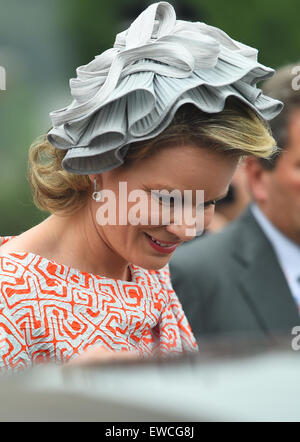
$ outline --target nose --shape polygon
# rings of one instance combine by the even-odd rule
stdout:
[[[179,241],[189,241],[193,239],[196,235],[196,229],[195,227],[178,225],[174,224],[169,224],[171,225],[166,226],[167,231],[171,233],[172,235],[177,237]]]
[[[196,222],[192,225],[182,224],[177,224],[173,222],[166,226],[166,230],[181,241],[189,241],[195,238],[197,232],[196,229]]]
[[[172,235],[177,236],[180,241],[190,241],[195,238],[196,235],[201,235],[211,222],[214,214],[214,205],[205,209],[203,214],[204,216],[201,224],[198,218],[198,224],[196,220],[192,223],[187,223],[183,222],[179,223],[173,222],[166,226],[166,228]]]

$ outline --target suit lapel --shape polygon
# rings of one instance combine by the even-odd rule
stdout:
[[[297,307],[272,247],[269,241],[253,216],[249,207],[242,217],[240,225],[241,229],[239,240],[239,247],[235,249],[234,257],[238,260],[241,266],[241,270],[238,279],[242,294],[253,311],[260,325],[268,334],[275,335],[284,331],[290,331],[296,325],[300,325],[300,319]]]

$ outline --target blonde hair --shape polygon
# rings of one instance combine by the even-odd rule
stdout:
[[[67,215],[73,213],[78,210],[85,204],[87,196],[90,190],[91,181],[87,175],[71,174],[62,168],[61,163],[67,151],[58,149],[48,142],[46,134],[37,138],[31,145],[29,149],[27,175],[32,191],[34,204],[40,209],[47,212]]]
[[[126,167],[150,155],[156,150],[164,146],[179,145],[186,143],[192,143],[200,147],[206,147],[227,155],[236,155],[240,157],[251,155],[261,158],[270,158],[277,149],[275,141],[271,134],[269,125],[263,120],[246,104],[234,97],[229,97],[223,110],[217,113],[207,114],[189,103],[182,105],[177,111],[171,123],[162,133],[151,139],[132,143],[129,147],[124,163],[121,167]],[[92,191],[92,184],[88,175],[82,175],[70,173],[63,169],[61,163],[67,151],[58,149],[49,143],[45,135],[36,139],[29,148],[28,177],[33,193],[33,199],[36,206],[42,210],[62,215],[67,215],[75,212],[85,205]]]

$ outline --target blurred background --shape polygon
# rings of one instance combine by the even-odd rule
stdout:
[[[0,0],[0,65],[6,69],[6,90],[0,92],[0,201],[1,205],[0,228],[0,236],[19,234],[41,221],[50,214],[40,211],[33,205],[30,188],[26,176],[28,148],[36,137],[45,133],[51,126],[49,112],[64,107],[70,103],[69,79],[76,77],[76,67],[86,64],[103,51],[113,46],[116,33],[125,30],[141,11],[154,1],[132,0],[37,0],[27,0],[23,2],[16,0]],[[221,28],[233,38],[259,49],[259,61],[264,64],[276,68],[284,64],[295,62],[299,56],[300,26],[297,12],[298,0],[250,0],[246,2],[235,0],[202,0],[169,0],[175,8],[178,19],[204,22]]]
[[[45,388],[38,398],[31,391],[21,394],[15,387],[15,379],[8,383],[5,378],[0,387],[0,420],[28,419],[39,416],[41,420],[71,419],[120,420],[184,420],[299,420],[299,352],[291,352],[289,335],[286,345],[273,354],[260,347],[261,357],[256,351],[261,342],[242,346],[255,355],[234,360],[230,352],[233,348],[241,356],[240,348],[235,341],[230,342],[230,349],[222,341],[217,350],[208,342],[212,356],[208,357],[202,342],[200,360],[184,361],[182,365],[165,368],[161,363],[142,367],[136,366],[131,379],[115,372],[98,367],[103,373],[89,373],[89,377],[76,370],[67,382],[60,369],[53,367],[46,371],[20,378],[20,382],[33,387]],[[68,79],[76,77],[76,68],[90,62],[95,56],[112,47],[117,33],[124,31],[147,6],[156,0],[25,0],[0,0],[0,66],[6,70],[6,90],[0,90],[0,236],[17,235],[37,224],[50,215],[34,207],[27,177],[27,159],[29,147],[36,137],[45,134],[51,126],[50,112],[64,107],[72,102]],[[300,27],[299,22],[299,0],[244,0],[168,0],[175,8],[178,19],[204,22],[222,29],[233,38],[259,50],[258,59],[261,63],[276,69],[299,60]],[[228,203],[219,208],[212,231],[222,229],[226,220],[237,217],[237,212],[229,213]],[[249,195],[244,189],[243,175],[237,175],[234,183],[241,193],[239,199],[242,207],[234,206],[238,212],[249,203]],[[289,308],[292,324],[298,324],[298,311]],[[226,203],[233,200],[234,193],[230,192]],[[115,413],[110,416],[112,405]]]

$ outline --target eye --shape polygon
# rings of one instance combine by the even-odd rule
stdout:
[[[152,195],[155,199],[159,200],[160,203],[164,205],[168,205],[173,206],[175,202],[176,201],[179,205],[181,202],[181,200],[171,195],[164,194],[158,193],[153,192]]]

